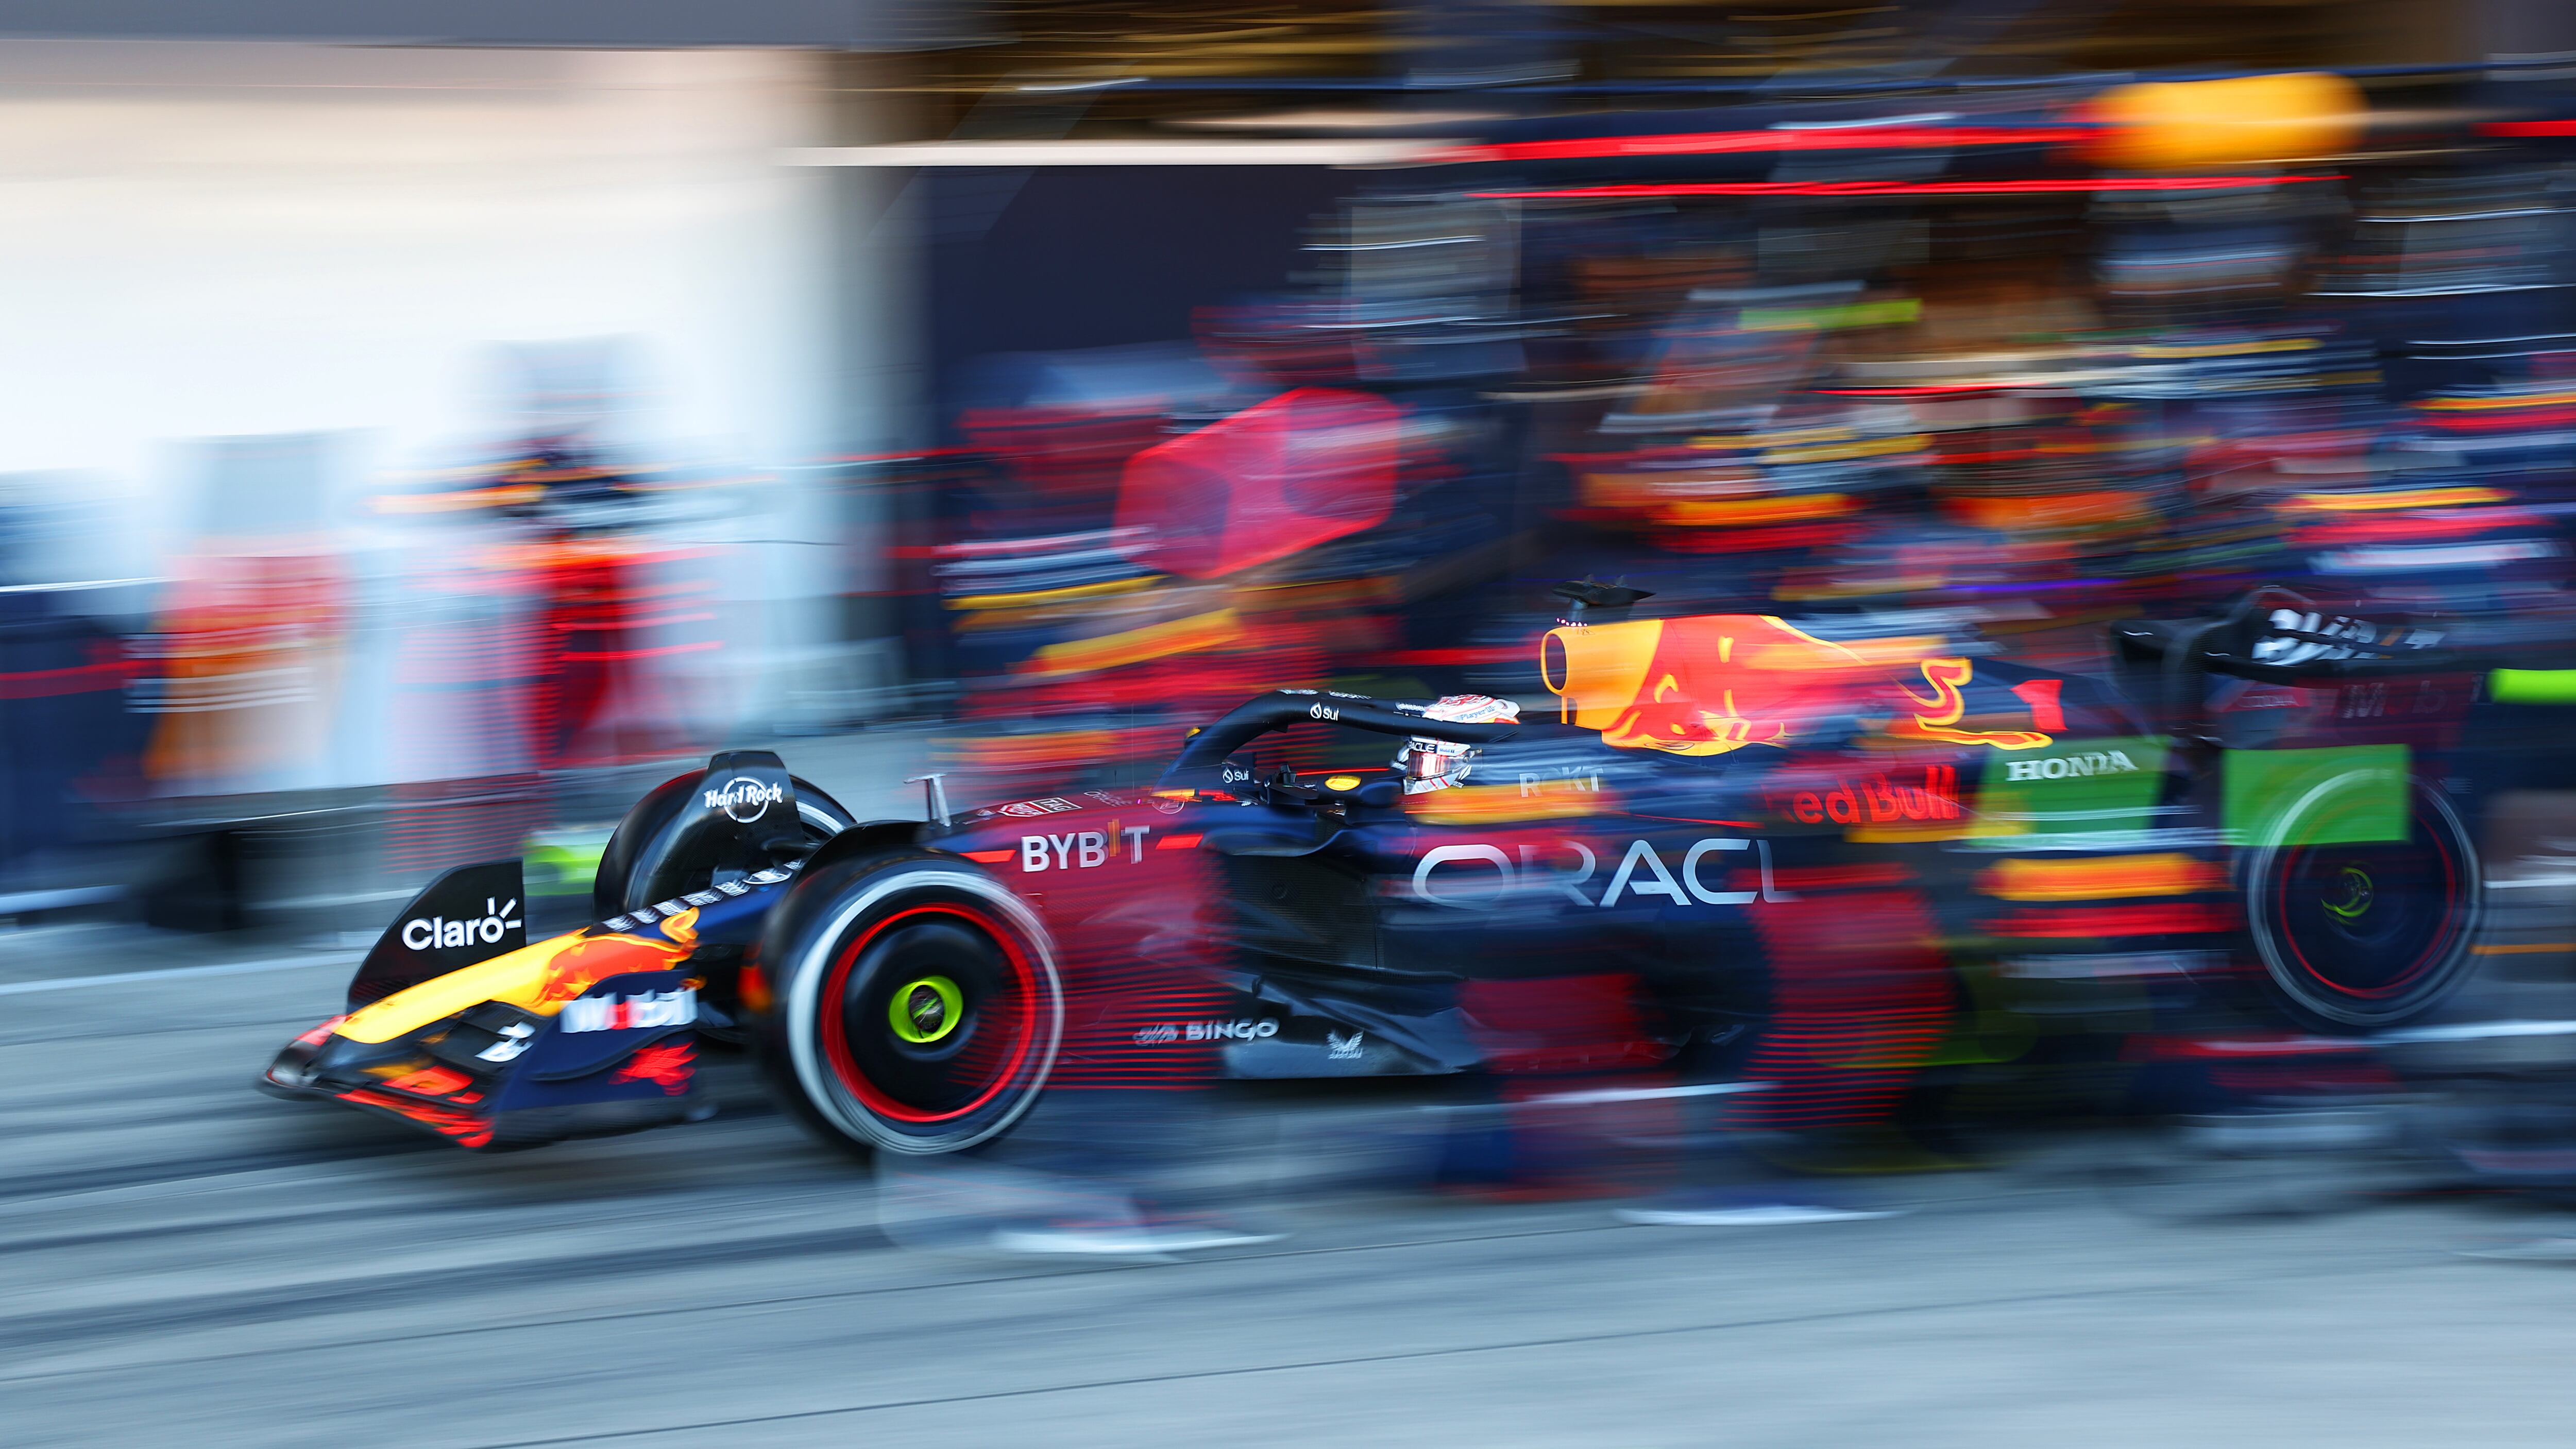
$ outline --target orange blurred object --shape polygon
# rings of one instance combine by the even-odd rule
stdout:
[[[1945,512],[1970,526],[2000,530],[2020,530],[2078,527],[2152,519],[2156,515],[2152,502],[2141,494],[2116,489],[2031,496],[1953,496],[1942,501]]]
[[[1977,884],[1982,893],[2009,901],[2049,902],[2195,893],[2223,889],[2228,882],[2222,866],[2173,852],[2087,859],[2007,859],[1980,873]]]
[[[330,719],[345,658],[347,571],[339,555],[319,540],[288,540],[243,553],[207,552],[185,560],[155,631],[152,711],[162,716],[146,754],[146,772],[163,786],[193,792],[239,789],[263,772],[327,757]]]
[[[2358,87],[2346,77],[2317,71],[2200,81],[2134,84],[2108,90],[2091,105],[2089,118],[2105,126],[2088,148],[2095,161],[2136,170],[2307,160],[2351,150],[2367,125],[2368,107]]]

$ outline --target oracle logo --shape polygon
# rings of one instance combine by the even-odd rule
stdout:
[[[1758,838],[1714,837],[1699,839],[1681,851],[1677,862],[1667,862],[1652,841],[1632,839],[1597,898],[1582,891],[1599,869],[1600,857],[1584,842],[1561,838],[1552,848],[1577,857],[1576,868],[1568,871],[1544,857],[1538,846],[1520,845],[1517,858],[1497,845],[1481,843],[1437,846],[1423,854],[1412,875],[1413,898],[1436,905],[1483,909],[1516,892],[1559,892],[1586,907],[1614,907],[1624,900],[1658,896],[1676,906],[1740,906],[1797,899],[1773,884],[1769,843]],[[1756,889],[1718,889],[1703,871],[1714,871],[1710,857],[1724,857],[1717,864],[1732,864],[1738,853],[1749,854]],[[1456,868],[1446,880],[1440,878],[1444,867]]]

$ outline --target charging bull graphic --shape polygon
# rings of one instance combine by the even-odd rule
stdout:
[[[530,1000],[524,1004],[541,1012],[581,997],[596,983],[611,976],[682,966],[690,955],[690,943],[681,940],[663,941],[639,934],[616,934],[593,937],[558,937],[531,945],[519,959],[536,973]]]
[[[1804,633],[1771,616],[1721,615],[1553,629],[1542,642],[1542,672],[1570,723],[1600,730],[1605,743],[1622,748],[1644,748],[1695,756],[1719,755],[1752,744],[1785,746],[1828,713],[1848,709],[1858,691],[1880,683],[1883,672],[1846,648]]]
[[[1898,738],[2015,750],[2045,746],[2053,737],[2035,730],[1964,730],[1964,687],[1974,675],[1972,660],[1945,657],[1914,660],[1922,694],[1896,682],[1888,665],[1802,631],[1774,616],[1711,615],[1552,629],[1541,642],[1541,677],[1560,698],[1562,720],[1599,731],[1608,745],[1698,756],[1718,756],[1752,744],[1789,748],[1833,715],[1886,717],[1885,733]]]

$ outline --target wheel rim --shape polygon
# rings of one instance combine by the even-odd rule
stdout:
[[[2262,907],[2284,987],[2315,1005],[2355,1018],[2398,1013],[2447,974],[2470,927],[2473,892],[2465,844],[2448,809],[2419,789],[2411,793],[2404,841],[2284,847],[2264,887]],[[2320,834],[2330,833],[2337,816],[2370,808],[2367,796],[2352,793],[2300,823]]]
[[[916,1045],[936,1045],[958,1030],[964,1024],[965,1014],[962,990],[947,976],[930,976],[909,982],[892,993],[889,1002],[889,1025],[899,1040]]]
[[[1039,986],[1029,956],[1009,930],[971,905],[943,902],[894,911],[861,931],[836,954],[816,1000],[825,1054],[840,1085],[870,1114],[914,1128],[956,1123],[989,1107],[1019,1079],[1032,1051],[1039,1006]]]

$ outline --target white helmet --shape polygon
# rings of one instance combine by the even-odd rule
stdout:
[[[1472,757],[1479,752],[1476,746],[1414,735],[1396,755],[1393,765],[1403,778],[1405,794],[1423,793],[1463,783],[1470,771]],[[1454,723],[1508,723],[1518,721],[1518,704],[1484,695],[1464,694],[1445,696],[1421,712],[1427,720]]]

